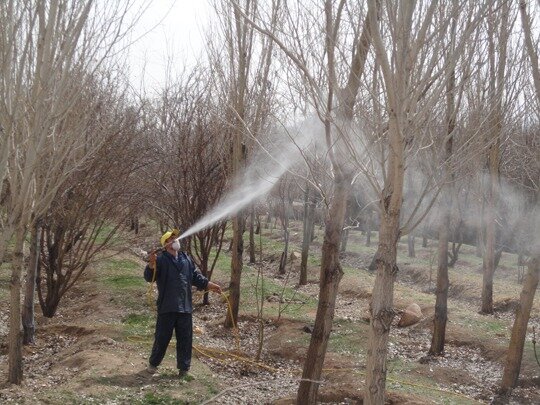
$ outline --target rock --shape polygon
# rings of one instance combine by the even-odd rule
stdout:
[[[398,323],[398,327],[405,327],[413,325],[417,323],[422,319],[423,315],[421,309],[418,304],[413,303],[407,306]]]
[[[290,259],[291,261],[298,260],[301,258],[301,253],[296,251],[292,251],[290,257]]]

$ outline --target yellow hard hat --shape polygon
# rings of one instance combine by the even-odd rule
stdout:
[[[179,230],[175,228],[176,229],[172,229],[172,231],[168,231],[163,234],[160,239],[161,245],[164,247],[166,243],[166,240],[170,238],[172,236],[177,237],[180,235],[180,231]]]

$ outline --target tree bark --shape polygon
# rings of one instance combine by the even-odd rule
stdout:
[[[444,352],[445,338],[445,334],[447,319],[447,304],[449,284],[448,271],[448,230],[450,223],[450,217],[448,207],[443,209],[439,226],[438,245],[438,262],[437,275],[436,298],[434,320],[433,319],[434,327],[433,334],[429,354],[435,355],[439,355]]]
[[[379,255],[379,251],[377,250],[373,256],[371,261],[368,267],[368,270],[371,272],[375,272],[377,269],[377,262]]]
[[[256,216],[256,225],[254,233],[257,235],[259,235],[261,231],[261,223],[260,216],[258,213]]]
[[[462,243],[460,242],[457,243],[453,241],[451,250],[450,259],[448,263],[448,268],[453,268],[457,262],[459,258],[459,254]]]
[[[396,264],[397,254],[397,245],[399,237],[399,208],[396,216],[395,213],[381,215],[380,236],[375,260],[376,268],[376,276],[372,294],[371,315],[368,346],[367,350],[366,379],[364,399],[364,404],[383,404],[385,400],[385,390],[387,346],[391,323],[395,315],[393,304],[394,282],[398,269]]]
[[[231,261],[231,276],[229,286],[230,295],[229,298],[231,309],[227,314],[224,325],[225,327],[230,328],[237,324],[240,300],[240,284],[243,265],[243,236],[244,222],[242,214],[238,214],[232,221],[233,226],[232,258]]]
[[[407,235],[408,251],[408,257],[413,258],[415,258],[415,237],[413,234],[409,234]]]
[[[340,249],[341,253],[345,253],[347,248],[348,239],[350,230],[349,228],[348,228],[343,231],[343,233],[341,243],[341,247]]]
[[[516,386],[519,376],[529,318],[540,276],[540,254],[530,260],[520,296],[520,303],[516,310],[516,314],[506,360],[501,386],[501,391],[506,392]]]
[[[483,243],[483,225],[481,222],[477,227],[475,253],[476,257],[483,257],[484,248]]]
[[[288,257],[289,239],[289,234],[288,225],[287,227],[284,231],[284,249],[281,256],[279,268],[279,274],[283,275],[286,274],[286,266]]]
[[[255,232],[254,228],[255,218],[255,209],[253,205],[252,205],[250,209],[250,217],[249,238],[249,251],[250,259],[249,263],[252,264],[256,262],[256,258],[255,254],[256,250],[255,245],[255,240],[254,236]]]
[[[272,218],[271,211],[272,207],[270,206],[269,205],[264,227],[266,229],[268,229],[270,226]]]
[[[483,275],[482,282],[481,305],[481,313],[486,314],[493,314],[493,279],[495,267],[495,241],[496,237],[495,220],[495,214],[493,204],[492,197],[489,197],[486,216],[485,237],[485,243],[483,255]]]
[[[8,344],[9,342],[8,359],[9,366],[8,373],[8,382],[15,384],[21,384],[23,376],[22,355],[21,318],[21,307],[20,303],[21,293],[21,275],[24,262],[23,257],[23,250],[25,234],[24,226],[18,226],[15,235],[15,243],[12,261],[12,269],[10,289],[10,310],[9,331]]]
[[[309,254],[309,249],[312,238],[314,219],[314,208],[315,204],[313,198],[310,198],[310,195],[315,193],[313,191],[310,193],[310,189],[309,185],[306,185],[306,189],[304,197],[304,211],[303,232],[303,236],[301,257],[300,276],[299,285],[307,285],[307,265]]]
[[[40,251],[40,239],[41,233],[39,223],[36,223],[32,229],[30,245],[30,257],[25,285],[25,293],[22,317],[23,329],[23,344],[25,345],[34,343],[35,326],[34,319],[34,302],[36,286],[36,280],[38,271]]]
[[[284,244],[284,249],[282,253],[279,268],[279,274],[286,274],[286,265],[288,257],[289,241],[289,216],[290,212],[289,205],[289,200],[286,195],[282,201],[282,221]]]
[[[425,226],[423,227],[422,236],[422,246],[423,248],[427,248],[428,244],[427,230],[427,226]]]
[[[230,65],[234,72],[234,83],[230,91],[230,97],[229,101],[234,112],[230,120],[233,124],[232,176],[238,175],[246,160],[244,138],[246,102],[247,86],[250,67],[251,55],[250,43],[253,36],[253,31],[241,14],[238,4],[233,4],[234,20],[230,22],[235,28],[229,45],[235,55],[231,56],[231,60],[236,60]],[[240,300],[240,284],[243,265],[243,235],[245,224],[243,213],[239,212],[232,221],[233,235],[232,243],[231,274],[229,286],[230,294],[229,299],[231,310],[227,314],[224,324],[225,328],[230,328],[237,324]],[[236,41],[236,46],[231,44]]]
[[[444,353],[446,325],[447,323],[447,305],[449,284],[448,269],[448,248],[451,208],[453,196],[453,190],[452,185],[454,181],[454,176],[448,167],[453,151],[453,135],[455,127],[455,123],[456,109],[454,96],[455,86],[455,72],[453,69],[450,74],[447,86],[446,101],[446,115],[447,137],[444,147],[444,163],[442,171],[442,177],[444,182],[441,199],[442,204],[441,208],[442,209],[439,226],[437,279],[435,311],[433,323],[434,323],[434,329],[429,354],[438,355]],[[452,25],[452,35],[455,35],[456,25],[455,20]]]
[[[334,182],[334,194],[326,222],[325,233],[322,249],[322,256],[320,278],[320,291],[317,312],[314,326],[304,365],[302,377],[297,396],[297,404],[312,404],[316,402],[321,374],[329,337],[331,332],[339,283],[343,274],[339,259],[339,251],[341,234],[345,216],[346,205],[350,189],[351,178],[336,178]]]
[[[496,219],[496,211],[499,195],[499,172],[501,148],[501,137],[503,121],[503,89],[505,85],[505,72],[507,53],[507,42],[512,24],[509,24],[509,3],[502,1],[493,6],[499,7],[497,11],[501,15],[494,20],[490,19],[488,25],[488,59],[490,67],[489,90],[490,112],[488,132],[492,139],[488,139],[489,150],[487,164],[487,189],[486,196],[487,208],[485,218],[485,243],[483,261],[483,273],[481,313],[488,314],[493,313],[493,277],[495,269]],[[492,25],[495,20],[496,25]],[[497,61],[494,60],[497,55]],[[496,54],[496,46],[498,54]]]
[[[366,368],[366,379],[364,395],[364,404],[384,404],[385,400],[386,366],[387,346],[391,323],[395,314],[393,306],[394,283],[398,269],[397,264],[397,247],[400,236],[400,216],[402,204],[405,171],[404,164],[404,146],[399,123],[400,117],[394,113],[389,119],[389,147],[390,151],[387,162],[387,170],[388,176],[381,194],[380,207],[380,219],[378,247],[375,258],[376,276],[372,293],[371,312]]]
[[[369,210],[366,222],[366,242],[365,246],[370,248],[371,244],[372,224],[373,211],[371,210]]]

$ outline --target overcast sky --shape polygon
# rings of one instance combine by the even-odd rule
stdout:
[[[193,65],[203,50],[204,38],[204,32],[209,24],[208,22],[213,12],[208,0],[152,0],[135,27],[132,36],[133,41],[140,36],[144,36],[132,44],[127,51],[127,62],[130,67],[130,76],[132,85],[139,90],[143,79],[145,88],[149,93],[165,84],[168,66],[172,75],[181,70],[186,65]],[[135,7],[148,2],[148,0],[135,0]]]

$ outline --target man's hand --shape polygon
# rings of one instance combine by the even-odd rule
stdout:
[[[208,290],[211,291],[221,294],[222,294],[222,292],[221,287],[217,284],[210,281],[209,280],[207,287]]]

